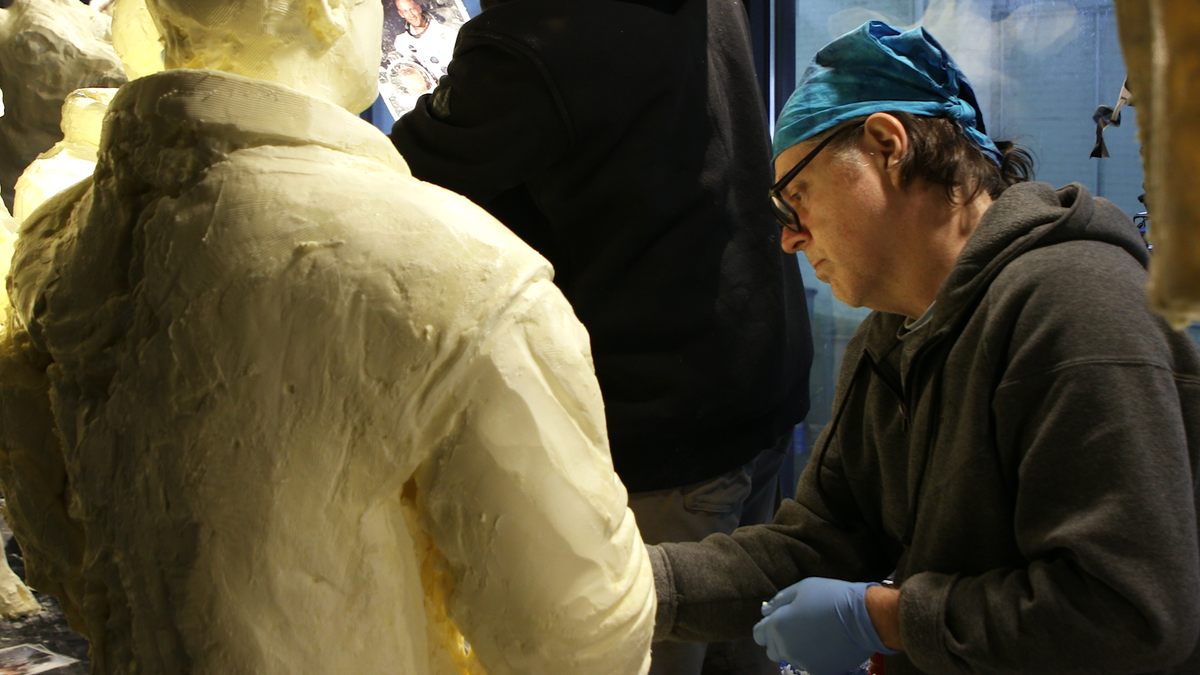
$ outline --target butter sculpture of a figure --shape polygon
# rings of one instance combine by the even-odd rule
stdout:
[[[37,613],[41,608],[31,591],[11,569],[2,551],[0,551],[0,617],[9,619]],[[13,252],[15,221],[4,205],[0,203],[0,273],[6,274]],[[0,299],[0,334],[5,330],[10,308],[7,295]],[[2,90],[0,91],[0,117],[4,114]]]
[[[413,179],[386,137],[354,115],[375,99],[382,15],[378,0],[148,0],[164,41],[167,70],[123,85],[108,110],[95,176],[53,198],[24,222],[8,287],[20,322],[0,351],[0,475],[21,493],[13,524],[33,543],[30,563],[62,599],[72,621],[90,640],[93,673],[348,673],[631,674],[647,672],[655,606],[649,562],[607,451],[602,405],[584,330],[553,283],[549,264],[467,199]],[[14,412],[9,401],[42,401],[43,408]]]
[[[116,86],[126,81],[111,42],[111,19],[76,0],[14,0],[0,11],[0,87],[9,93],[7,114],[0,121],[0,196],[11,209],[15,182],[30,162],[60,139],[60,110],[67,95],[78,88]]]
[[[0,617],[11,618],[32,614],[40,611],[40,605],[34,597],[29,589],[11,569],[5,556],[0,555]],[[0,270],[6,275],[11,260],[17,224],[4,205],[0,203]],[[10,310],[7,294],[0,301],[0,333],[4,332]],[[4,116],[3,91],[0,89],[0,117]]]
[[[31,163],[16,181],[14,194],[13,215],[18,223],[23,221],[39,206],[50,198],[91,175],[96,161],[103,118],[116,88],[86,88],[70,92],[63,106],[61,126],[64,138]]]
[[[97,88],[78,89],[68,94],[62,108],[62,139],[32,162],[16,181],[13,205],[13,215],[19,224],[40,205],[63,190],[92,175],[100,142],[101,124],[116,88]],[[112,41],[129,81],[160,71],[163,67],[160,43],[155,27],[143,0],[121,0],[112,9]]]
[[[1200,167],[1200,129],[1195,122],[1200,111],[1200,100],[1196,96],[1196,75],[1200,70],[1200,11],[1195,3],[1172,0],[1118,0],[1115,5],[1122,48],[1128,70],[1128,83],[1136,105],[1150,221],[1149,237],[1155,247],[1151,262],[1148,294],[1152,307],[1178,327],[1200,320],[1200,192],[1195,189],[1196,174]]]

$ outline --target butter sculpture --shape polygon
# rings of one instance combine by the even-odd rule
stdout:
[[[127,79],[132,80],[161,71],[164,67],[162,44],[155,25],[144,0],[121,0],[111,5],[113,46],[123,65]]]
[[[57,593],[74,624],[90,639],[93,673],[352,673],[628,674],[647,672],[655,596],[647,556],[608,455],[602,406],[584,330],[555,286],[547,263],[485,212],[459,196],[413,178],[387,138],[353,114],[374,100],[382,14],[377,0],[150,0],[147,4],[164,38],[167,70],[122,86],[108,110],[95,176],[53,197],[24,222],[8,287],[20,322],[0,347],[0,468],[35,583]]]
[[[40,606],[29,589],[11,569],[4,554],[0,550],[0,617],[9,619],[36,613],[40,610]],[[0,205],[0,269],[6,276],[12,256],[17,224],[4,205]],[[7,293],[0,300],[0,335],[5,330],[10,310]],[[0,89],[0,117],[4,116],[3,93]]]
[[[11,569],[2,550],[0,550],[0,618],[10,619],[36,613],[40,610],[40,606],[29,589]],[[15,221],[4,206],[0,204],[0,271],[6,274],[13,252]],[[4,332],[10,309],[7,295],[0,299],[0,335]],[[0,105],[0,115],[3,115],[3,107]]]
[[[18,223],[22,222],[39,206],[50,198],[91,175],[95,166],[103,118],[116,88],[90,88],[77,90],[68,95],[62,110],[62,124],[63,139],[33,161],[16,182],[13,215]]]
[[[19,224],[39,206],[50,198],[81,180],[91,176],[96,160],[103,119],[116,88],[87,88],[71,92],[63,105],[61,126],[63,138],[31,163],[16,182],[13,214]],[[112,29],[113,43],[129,80],[163,70],[162,51],[157,32],[143,0],[122,0],[113,8]]]
[[[7,206],[12,207],[15,182],[30,162],[60,139],[60,111],[67,93],[79,88],[116,86],[126,80],[111,44],[110,18],[75,0],[13,0],[11,6],[0,10],[0,88],[8,93],[6,115],[0,119],[0,195]]]
[[[1195,189],[1195,179],[1200,167],[1200,131],[1195,122],[1200,112],[1200,101],[1195,97],[1196,73],[1200,71],[1200,12],[1194,3],[1174,0],[1117,0],[1116,5],[1120,39],[1127,66],[1129,86],[1137,109],[1151,227],[1149,236],[1154,245],[1148,291],[1151,304],[1177,327],[1200,319],[1200,192]]]

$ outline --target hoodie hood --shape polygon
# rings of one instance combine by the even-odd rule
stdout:
[[[974,304],[999,273],[1013,260],[1030,251],[1068,241],[1092,240],[1123,248],[1145,268],[1149,262],[1149,254],[1145,244],[1127,216],[1108,200],[1092,198],[1083,184],[1073,183],[1057,190],[1044,183],[1029,182],[1015,185],[1006,190],[984,215],[938,295],[935,315],[944,324]]]
[[[907,357],[925,345],[959,329],[962,320],[969,315],[998,275],[1014,260],[1033,250],[1069,241],[1090,240],[1106,243],[1123,249],[1145,268],[1149,262],[1149,253],[1136,228],[1125,214],[1109,201],[1092,197],[1083,185],[1074,182],[1057,190],[1045,183],[1027,182],[1008,187],[985,213],[936,297],[932,315],[923,339],[906,340],[903,348]],[[876,363],[883,362],[888,352],[897,346],[895,336],[905,317],[876,313],[874,325],[867,329],[865,350]],[[904,365],[911,363],[911,358],[903,358]]]
[[[943,347],[949,348],[976,311],[985,294],[1008,265],[1033,250],[1073,241],[1097,241],[1123,249],[1145,269],[1150,255],[1131,220],[1107,200],[1092,198],[1084,187],[1076,182],[1057,190],[1045,183],[1027,182],[1009,187],[985,213],[934,300],[929,321],[901,340],[896,336],[906,317],[876,311],[863,323],[855,340],[861,340],[862,351],[836,409],[832,428],[836,426],[855,386],[866,372],[872,374],[894,392],[906,419],[917,406],[912,383],[919,368],[924,371],[933,410],[941,410],[943,396],[940,371],[946,366],[940,358],[925,358]],[[919,453],[918,464],[909,476],[910,521],[903,541],[908,545],[914,532],[928,453]],[[933,447],[937,441],[939,422],[936,417],[919,432],[926,437],[922,447]]]

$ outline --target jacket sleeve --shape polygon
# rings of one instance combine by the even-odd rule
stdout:
[[[816,442],[817,449],[800,477],[795,500],[785,500],[772,523],[740,528],[730,535],[714,534],[697,543],[665,543],[650,549],[658,598],[655,640],[712,641],[745,638],[761,616],[761,605],[781,589],[812,575],[859,581],[884,579],[892,570],[892,552],[879,547],[884,538],[877,525],[865,517],[860,496],[856,496],[842,463],[841,434],[828,440],[829,426]],[[848,347],[836,399],[842,407],[853,392],[852,384],[861,353],[857,337]]]
[[[622,486],[613,469],[608,451],[600,392],[592,371],[586,333],[557,289],[545,277],[529,284],[495,324],[481,326],[482,343],[465,373],[462,400],[466,402],[456,433],[417,473],[420,514],[450,573],[448,611],[490,672],[496,675],[561,672],[601,675],[647,672],[654,611],[654,591],[648,558]]]
[[[569,145],[567,117],[548,74],[532,56],[502,37],[474,35],[464,28],[446,74],[432,93],[421,97],[413,110],[403,116],[394,124],[390,137],[415,176],[464,195],[479,205],[486,203],[552,165]]]
[[[1021,303],[1010,341],[987,348],[1008,351],[1008,366],[992,402],[1000,459],[1010,464],[1014,494],[1014,531],[1025,566],[963,573],[923,572],[906,579],[901,590],[901,634],[910,660],[924,671],[946,673],[1162,672],[1191,654],[1200,630],[1200,591],[1193,461],[1189,459],[1189,423],[1194,444],[1200,387],[1194,350],[1171,332],[1144,308],[1140,270],[1129,256],[1091,258],[1081,249],[1067,261],[1060,257],[1046,262],[1071,278],[1046,276],[1011,301]]]

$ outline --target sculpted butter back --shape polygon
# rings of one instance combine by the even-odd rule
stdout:
[[[149,0],[147,5],[165,40],[167,70],[124,85],[109,106],[94,177],[66,190],[32,214],[18,239],[11,284],[21,346],[0,368],[21,363],[33,384],[21,391],[0,378],[0,408],[43,382],[52,415],[5,421],[0,433],[24,500],[67,522],[68,537],[23,524],[69,611],[91,642],[94,673],[190,673],[644,673],[648,668],[655,595],[647,556],[608,454],[601,398],[591,367],[587,335],[554,285],[548,263],[465,198],[413,179],[387,138],[352,114],[373,100],[379,45],[379,2]],[[245,63],[227,48],[234,39],[245,43]],[[57,470],[67,491],[45,490]],[[60,444],[33,443],[48,434]]]

